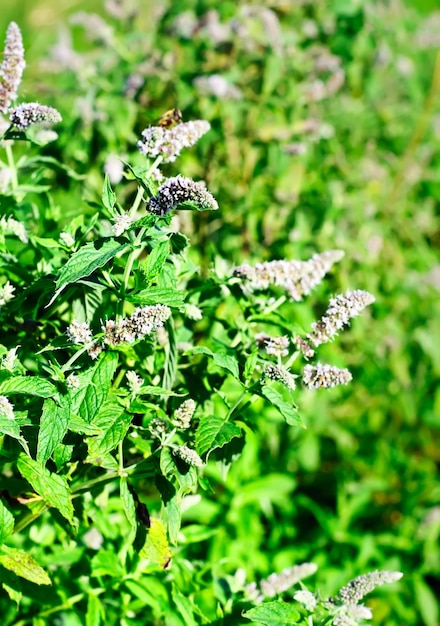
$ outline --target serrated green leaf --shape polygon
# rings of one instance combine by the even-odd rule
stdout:
[[[0,433],[4,434],[17,439],[27,454],[30,456],[29,448],[27,442],[21,434],[20,427],[18,423],[15,420],[0,416]]]
[[[94,419],[107,398],[109,393],[113,378],[118,362],[118,355],[114,352],[108,352],[101,356],[92,372],[89,384],[85,390],[83,398],[78,410],[79,415],[86,423],[91,423]]]
[[[241,430],[235,423],[229,423],[218,417],[212,416],[206,416],[201,419],[195,435],[196,450],[201,457],[209,451],[223,446],[231,441],[235,437],[239,437],[243,434]]]
[[[270,402],[274,407],[278,409],[285,419],[288,424],[291,425],[304,426],[300,416],[299,415],[293,402],[291,404],[285,401],[282,395],[272,387],[268,385],[263,385],[262,389],[262,393]]]
[[[72,524],[74,511],[71,498],[71,494],[65,477],[51,473],[38,462],[21,454],[18,459],[17,464],[18,469],[22,475],[30,484],[34,490],[45,502],[50,507],[57,508],[64,517]]]
[[[34,558],[22,550],[3,546],[2,549],[3,554],[0,554],[0,564],[17,575],[39,585],[48,585],[52,583],[49,577],[42,567],[34,560]]]
[[[121,500],[125,514],[134,534],[136,532],[137,526],[136,509],[136,505],[132,494],[129,487],[127,477],[122,476],[120,480],[120,490]]]
[[[187,248],[189,244],[189,240],[186,236],[181,233],[177,232],[172,232],[170,238],[170,242],[172,249],[173,254],[178,254]]]
[[[147,558],[153,563],[164,569],[168,568],[171,562],[172,556],[172,552],[168,542],[165,529],[160,519],[152,518],[150,528],[148,529],[147,538],[144,546],[140,551],[140,556],[143,558]]]
[[[153,248],[146,260],[141,266],[147,281],[152,282],[160,273],[165,263],[170,251],[169,241],[165,241],[160,243],[157,247]]]
[[[40,421],[40,427],[38,436],[37,451],[37,461],[44,463],[49,459],[56,448],[62,441],[67,431],[70,417],[70,399],[65,396],[60,396],[57,402],[49,398],[45,400]]]
[[[10,511],[5,507],[1,499],[0,500],[0,544],[2,544],[7,538],[13,534],[14,530],[14,517]]]
[[[218,366],[228,371],[239,381],[239,374],[238,361],[233,357],[229,355],[216,353],[211,350],[205,346],[197,346],[187,350],[185,354],[204,354],[208,356],[213,359],[214,363]]]
[[[87,462],[92,462],[96,459],[104,456],[116,448],[119,443],[124,439],[133,416],[125,412],[119,404],[110,403],[103,406],[97,415],[93,420],[93,424],[100,428],[101,432],[97,435],[88,439],[88,457]]]
[[[181,508],[179,504],[179,500],[177,496],[175,496],[168,501],[165,506],[167,527],[169,537],[170,541],[173,545],[177,545],[178,534],[180,530],[181,524]]]
[[[48,380],[44,378],[35,376],[18,376],[14,377],[11,377],[0,383],[0,394],[13,394],[11,393],[31,395],[48,398],[56,394],[57,390],[55,386]]]
[[[176,465],[173,457],[171,453],[171,449],[167,446],[163,446],[161,450],[160,455],[160,467],[162,474],[166,477],[175,474],[176,470]]]
[[[121,244],[111,238],[106,240],[99,248],[92,242],[86,244],[73,254],[68,260],[61,270],[55,286],[56,290],[48,306],[56,299],[61,292],[68,284],[76,282],[80,279],[88,276],[97,269],[102,267],[111,259],[121,252],[129,247],[128,243]]]
[[[265,602],[243,613],[244,617],[254,622],[267,626],[283,626],[294,625],[302,623],[299,612],[290,604],[282,601],[274,601],[270,602]]]
[[[143,306],[148,305],[161,304],[176,308],[181,308],[184,304],[184,292],[181,292],[174,289],[159,287],[150,287],[150,288],[137,292],[136,294],[128,295],[126,299],[134,304],[143,305]]]
[[[102,196],[102,205],[106,208],[111,212],[115,205],[116,201],[116,195],[113,191],[109,179],[108,174],[106,173],[103,187]]]

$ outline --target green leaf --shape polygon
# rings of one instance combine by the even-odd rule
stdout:
[[[141,268],[145,275],[146,280],[150,283],[159,275],[165,263],[170,251],[170,246],[168,241],[160,243],[157,247],[153,248],[150,253],[145,262],[141,263]]]
[[[302,623],[302,619],[300,622],[300,615],[296,609],[291,604],[280,601],[274,601],[270,602],[266,602],[243,613],[244,617],[256,623],[262,624],[265,626],[283,626],[294,625]]]
[[[111,212],[115,205],[116,201],[116,195],[113,191],[109,179],[108,175],[106,172],[102,194],[102,200],[103,206]]]
[[[285,401],[282,395],[272,387],[266,384],[262,386],[262,394],[270,401],[273,406],[279,410],[289,425],[293,425],[304,426],[301,418],[299,415],[293,402],[291,404]]]
[[[223,354],[215,353],[205,346],[196,346],[185,352],[185,354],[203,354],[207,355],[212,358],[215,364],[223,369],[228,371],[239,381],[239,372],[237,359],[229,355]]]
[[[14,530],[14,518],[12,514],[4,505],[0,498],[0,544],[4,543],[7,538],[13,534]]]
[[[70,401],[69,397],[61,396],[58,403],[49,398],[45,400],[40,421],[40,427],[38,436],[37,451],[37,461],[43,464],[50,458],[56,448],[62,441],[67,431],[70,417]]]
[[[150,287],[150,288],[137,292],[136,294],[128,295],[127,300],[135,304],[146,306],[145,305],[163,304],[170,307],[179,308],[184,305],[184,292],[178,291],[174,289],[159,287]]]
[[[107,454],[116,448],[120,442],[124,439],[133,416],[124,412],[124,409],[118,404],[110,403],[103,406],[97,415],[93,420],[93,425],[99,427],[101,432],[97,435],[88,439],[88,455],[87,462],[93,462],[97,459]]]
[[[2,550],[3,554],[0,554],[0,564],[8,570],[25,579],[39,585],[48,585],[52,583],[49,577],[42,567],[35,561],[33,557],[28,554],[23,550],[2,546]]]
[[[169,566],[172,558],[172,553],[167,538],[165,529],[160,519],[152,518],[150,528],[148,529],[147,538],[144,546],[140,551],[140,556],[143,558],[147,558],[153,563],[166,570]]]
[[[197,622],[194,617],[193,605],[190,599],[180,591],[176,584],[173,581],[172,586],[172,597],[173,601],[177,608],[180,614],[183,619],[185,626],[197,626]]]
[[[67,263],[62,268],[56,283],[56,291],[48,306],[56,299],[61,292],[68,284],[76,282],[80,279],[89,275],[97,269],[102,267],[111,259],[121,252],[129,247],[128,243],[121,244],[111,238],[107,240],[98,248],[95,243],[91,242],[84,245],[68,259]]]
[[[55,386],[47,379],[36,376],[18,376],[5,379],[0,385],[0,394],[23,394],[37,396],[45,398],[49,398],[56,394],[57,390]]]
[[[101,616],[103,613],[101,602],[96,594],[92,592],[89,592],[87,598],[87,610],[86,617],[85,626],[100,626],[101,622]]]
[[[20,432],[20,427],[18,423],[14,420],[1,416],[0,417],[0,433],[4,434],[17,439],[27,454],[30,456],[30,452],[26,441]]]
[[[21,454],[18,459],[17,464],[18,469],[24,478],[29,482],[36,493],[41,496],[48,506],[58,509],[63,516],[73,525],[73,516],[74,512],[71,498],[71,494],[65,477],[51,473],[38,462]]]
[[[201,419],[195,435],[196,450],[201,457],[207,452],[223,446],[231,441],[235,437],[239,437],[243,434],[241,430],[235,423],[229,423],[218,417],[212,416],[206,416]]]
[[[427,626],[437,626],[439,623],[439,612],[438,599],[422,577],[421,576],[417,576],[414,581],[414,586],[416,605],[418,606],[423,623]]]
[[[160,453],[160,468],[163,476],[167,477],[176,474],[176,465],[169,446],[163,446]]]
[[[109,393],[113,378],[118,362],[118,356],[116,352],[108,352],[101,356],[93,369],[89,384],[86,388],[81,390],[83,397],[78,409],[79,416],[87,423],[91,423],[104,403]]]
[[[121,500],[125,514],[130,525],[133,531],[133,536],[136,532],[137,527],[136,508],[134,498],[131,492],[128,484],[128,480],[126,476],[122,476],[120,480],[120,490]]]

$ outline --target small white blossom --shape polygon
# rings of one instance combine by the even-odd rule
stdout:
[[[156,215],[165,215],[180,204],[188,202],[195,204],[202,210],[218,210],[218,203],[212,195],[201,182],[196,182],[191,179],[180,175],[168,179],[159,189],[157,195],[151,198],[148,205],[149,210]]]
[[[13,420],[14,419],[14,415],[13,406],[5,396],[1,395],[0,396],[0,416],[8,419]]]
[[[68,388],[72,390],[76,390],[79,389],[80,384],[80,380],[76,374],[70,374],[66,380],[66,384]]]
[[[21,32],[18,26],[15,22],[11,22],[8,26],[0,71],[0,112],[7,113],[10,105],[17,97],[17,93],[26,64],[24,58],[24,50]]]
[[[299,590],[293,595],[294,599],[303,605],[309,612],[313,612],[317,605],[317,599],[314,594],[307,590]]]
[[[1,288],[0,286],[0,306],[4,306],[6,303],[14,298],[14,294],[15,288],[8,280]]]
[[[296,387],[295,378],[287,369],[280,365],[270,364],[266,364],[263,374],[264,378],[266,378],[280,382],[286,387],[293,391]]]
[[[190,424],[196,408],[196,402],[192,399],[188,399],[183,402],[174,413],[173,423],[176,427],[181,429],[185,429],[189,428]]]
[[[1,367],[9,371],[13,371],[15,363],[15,361],[17,357],[17,351],[18,347],[9,350],[3,357],[1,363]]]
[[[387,583],[392,583],[401,579],[403,575],[401,572],[395,571],[377,570],[372,572],[362,575],[352,580],[340,590],[335,600],[344,605],[351,605],[356,604],[366,595],[372,591],[377,587]]]
[[[74,238],[70,233],[66,232],[61,232],[59,236],[59,239],[62,244],[68,248],[72,248],[75,243],[75,239]]]
[[[81,323],[73,319],[73,322],[67,327],[66,333],[68,340],[77,345],[86,344],[91,342],[93,335],[88,322],[83,322]]]
[[[130,227],[133,221],[131,217],[127,214],[123,214],[115,217],[114,219],[114,223],[112,226],[112,231],[114,235],[118,237]]]
[[[32,101],[31,103],[25,103],[15,108],[10,110],[10,120],[12,124],[20,130],[25,130],[35,124],[53,124],[61,122],[62,118],[59,112],[52,107],[41,105]]]
[[[124,166],[120,158],[115,154],[109,154],[105,162],[104,167],[104,173],[107,174],[112,185],[117,185],[121,180],[123,176]]]
[[[150,334],[153,330],[160,328],[171,315],[171,309],[167,306],[159,304],[136,308],[132,315],[117,322],[111,319],[106,322],[103,328],[105,336],[104,340],[106,344],[117,345],[124,343],[132,343],[138,339]]]
[[[196,143],[210,128],[209,122],[202,120],[193,120],[195,121],[183,122],[169,129],[158,126],[153,126],[146,129],[142,132],[142,138],[138,143],[138,147],[141,153],[152,159],[162,156],[164,163],[174,162],[183,148],[190,147]]]
[[[0,228],[4,234],[12,234],[16,236],[24,243],[28,243],[29,239],[28,238],[27,232],[23,223],[18,221],[11,217],[7,218],[2,217],[0,220]]]
[[[134,370],[129,370],[126,374],[127,381],[129,389],[133,396],[136,396],[139,392],[143,384],[143,379],[139,376],[137,374]]]
[[[289,340],[288,337],[284,336],[273,337],[268,335],[265,333],[258,333],[255,337],[255,341],[258,347],[265,350],[267,354],[277,356],[279,357],[288,355]]]

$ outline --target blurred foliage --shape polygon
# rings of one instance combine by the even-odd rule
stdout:
[[[249,581],[308,559],[318,563],[317,584],[323,595],[333,593],[350,578],[375,567],[403,571],[400,592],[380,594],[372,601],[376,623],[391,626],[405,624],[434,626],[439,622],[436,606],[440,586],[439,381],[440,367],[439,234],[440,99],[439,14],[429,14],[435,3],[339,1],[242,3],[187,0],[183,2],[150,2],[126,22],[106,16],[99,3],[8,2],[1,18],[1,33],[12,18],[23,27],[28,64],[23,85],[62,112],[64,120],[59,139],[43,150],[76,172],[80,179],[57,174],[56,191],[44,220],[37,225],[49,237],[56,224],[67,224],[80,212],[94,213],[85,201],[96,201],[102,187],[103,167],[110,153],[142,163],[135,144],[143,128],[155,122],[165,110],[178,105],[186,119],[208,119],[213,129],[194,151],[188,151],[167,171],[205,179],[222,207],[218,215],[181,218],[180,228],[193,239],[194,263],[224,271],[233,264],[283,258],[307,259],[313,252],[339,248],[347,253],[336,274],[317,290],[322,302],[332,293],[356,287],[370,291],[378,298],[370,317],[354,323],[351,332],[321,352],[323,357],[352,371],[355,380],[347,389],[302,393],[299,402],[307,430],[294,429],[257,403],[246,408],[243,421],[256,423],[240,458],[228,470],[209,465],[208,476],[213,488],[185,513],[184,542],[173,575],[180,589],[215,620],[212,597],[225,604],[230,593],[226,577],[243,567]],[[84,566],[84,546],[70,549],[53,540],[65,532],[44,519],[28,540],[36,543],[35,558],[54,567],[57,588],[65,590],[66,602],[78,593]],[[105,501],[92,503],[94,523],[106,545],[93,559],[88,574],[110,593],[121,574],[116,567],[118,500],[108,493]],[[156,617],[167,593],[159,577],[153,576],[141,586],[124,581],[135,613],[143,601]],[[79,26],[67,21],[77,10],[96,10],[113,29],[107,41]],[[305,329],[320,312],[305,304],[284,305],[283,315]],[[44,624],[83,624],[67,609]],[[117,615],[107,615],[106,623],[117,623]],[[163,623],[145,615],[145,623]]]

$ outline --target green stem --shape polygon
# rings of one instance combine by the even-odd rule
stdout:
[[[81,347],[81,349],[74,353],[72,357],[66,362],[62,368],[61,368],[63,373],[64,373],[69,370],[75,361],[79,358],[93,346],[95,342],[93,341],[88,343]]]
[[[7,157],[8,165],[11,172],[11,186],[14,191],[18,188],[18,183],[17,170],[13,153],[11,145],[9,141],[5,141],[5,149]]]

